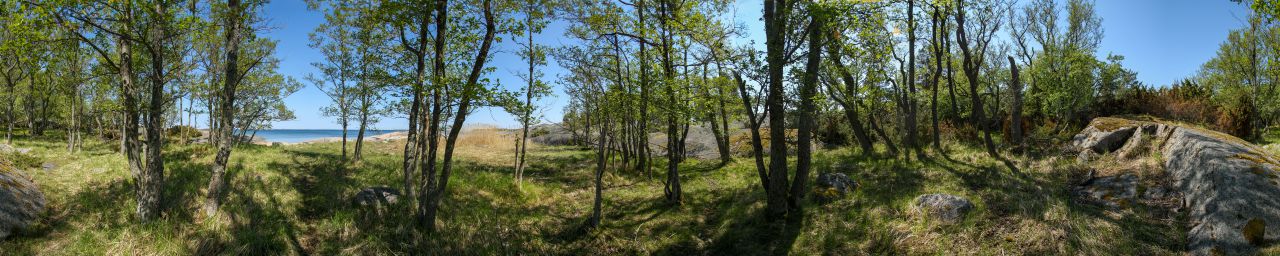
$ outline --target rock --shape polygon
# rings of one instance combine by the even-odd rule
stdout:
[[[0,164],[0,240],[4,239],[18,229],[24,228],[34,222],[45,209],[45,197],[36,184],[20,171],[5,164]]]
[[[1194,225],[1189,232],[1189,249],[1198,254],[1205,254],[1215,248],[1229,255],[1251,254],[1257,251],[1244,233],[1237,231],[1253,218],[1268,223],[1280,223],[1280,187],[1277,183],[1276,158],[1261,152],[1244,142],[1224,134],[1193,129],[1177,129],[1168,140],[1163,152],[1165,160],[1165,170],[1172,178],[1173,186],[1184,195],[1184,200],[1189,208],[1189,218]],[[1280,231],[1280,225],[1266,225],[1264,233],[1274,240]]]
[[[0,144],[0,153],[13,153],[26,154],[30,153],[31,150],[32,152],[32,148],[17,148],[7,144]]]
[[[555,146],[560,146],[571,145],[574,143],[573,138],[573,133],[570,131],[557,124],[541,124],[530,127],[529,134],[529,140],[539,144]]]
[[[44,171],[50,171],[56,168],[57,167],[56,164],[50,162],[46,162],[41,165],[41,169]]]
[[[1134,132],[1136,128],[1133,121],[1115,118],[1099,118],[1094,120],[1091,124],[1078,134],[1074,136],[1071,142],[1073,149],[1081,151],[1090,150],[1100,154],[1114,151],[1120,148],[1123,144]]]
[[[1169,197],[1170,192],[1167,188],[1157,186],[1155,187],[1147,188],[1145,192],[1143,193],[1142,198],[1150,200],[1160,200]]]
[[[916,210],[934,219],[947,223],[956,223],[963,219],[966,214],[973,208],[973,204],[967,199],[962,197],[946,194],[927,194],[919,196],[915,200]]]
[[[1076,156],[1077,163],[1086,164],[1098,159],[1100,155],[1091,150],[1083,150]]]
[[[385,212],[387,207],[398,202],[399,195],[401,195],[399,191],[393,188],[385,187],[369,187],[361,190],[354,195],[351,200],[353,205],[363,211],[369,211],[380,217],[384,211]]]
[[[1162,200],[1181,201],[1186,210],[1188,223],[1192,225],[1187,234],[1189,254],[1202,255],[1220,254],[1229,255],[1246,255],[1258,253],[1258,245],[1280,238],[1280,213],[1280,160],[1264,149],[1232,136],[1215,131],[1157,121],[1134,121],[1115,118],[1098,118],[1073,139],[1071,147],[1105,154],[1119,148],[1117,160],[1127,157],[1147,157],[1136,150],[1144,148],[1159,155],[1156,159],[1163,170],[1149,173],[1161,175],[1150,177],[1163,185],[1145,190],[1144,198],[1166,198]],[[1119,205],[1135,196],[1137,184],[1134,174],[1118,174],[1108,177],[1097,178],[1078,188],[1083,195]],[[1180,212],[1179,206],[1164,206]],[[1121,146],[1118,141],[1126,141]]]
[[[851,179],[846,175],[842,173],[822,173],[817,178],[814,187],[814,191],[815,199],[824,202],[832,201],[843,197],[852,192],[857,187],[857,183]]]
[[[1122,174],[1116,176],[1098,177],[1087,181],[1075,189],[1077,194],[1092,201],[1101,203],[1107,206],[1114,207],[1126,206],[1132,203],[1137,196],[1138,180],[1136,175],[1132,174]]]

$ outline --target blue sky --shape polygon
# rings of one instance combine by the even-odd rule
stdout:
[[[1230,30],[1242,27],[1249,11],[1246,7],[1226,0],[1097,0],[1097,11],[1103,20],[1104,37],[1097,55],[1102,56],[1112,53],[1126,56],[1123,65],[1138,72],[1138,79],[1149,85],[1164,85],[1194,75],[1202,63],[1213,57],[1220,43]],[[270,3],[264,10],[272,29],[264,35],[279,41],[277,55],[281,59],[280,72],[304,82],[306,87],[286,99],[286,105],[295,112],[297,120],[274,123],[275,129],[335,129],[340,128],[332,119],[321,115],[319,109],[328,104],[329,98],[301,78],[315,71],[311,63],[320,60],[319,53],[308,46],[308,33],[324,21],[321,12],[308,10],[302,0],[277,0]],[[525,67],[514,53],[515,46],[508,40],[495,46],[499,52],[489,65],[498,69],[489,76],[502,82],[510,89],[519,89],[524,85],[514,74]],[[759,1],[745,0],[737,4],[730,17],[747,26],[750,32],[747,38],[739,39],[737,43],[746,43],[752,40],[762,44],[763,25],[759,20],[761,5]],[[514,117],[497,108],[481,108],[468,119],[469,124],[493,124],[503,127],[517,127]],[[561,111],[568,101],[556,85],[554,95],[543,100],[545,120],[558,121],[561,117]],[[553,46],[574,42],[562,38],[564,23],[556,22],[534,40]],[[375,129],[403,129],[408,126],[404,117],[388,117],[374,125]],[[544,80],[553,82],[560,69],[552,59],[550,64],[543,68],[546,73]]]

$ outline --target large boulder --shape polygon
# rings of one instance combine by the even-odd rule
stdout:
[[[1071,145],[1074,150],[1083,151],[1088,150],[1097,153],[1105,153],[1114,151],[1120,148],[1123,144],[1134,132],[1137,127],[1136,122],[1129,120],[1114,118],[1096,118],[1091,124],[1078,134],[1073,137],[1071,141]]]
[[[45,208],[46,202],[43,194],[35,183],[23,172],[0,161],[0,239],[4,239],[15,231],[26,227],[36,220]]]
[[[1183,193],[1184,207],[1190,208],[1189,215],[1194,224],[1189,233],[1189,248],[1198,254],[1208,254],[1220,252],[1232,255],[1254,253],[1256,243],[1251,243],[1245,227],[1252,220],[1265,231],[1266,240],[1280,239],[1280,199],[1280,166],[1275,157],[1261,151],[1244,142],[1224,134],[1194,129],[1177,129],[1172,134],[1163,150],[1166,170],[1172,178],[1174,187]]]
[[[973,205],[968,199],[958,196],[947,194],[927,194],[919,196],[915,199],[915,208],[918,212],[936,220],[949,224],[961,221],[968,212],[973,209]]]
[[[557,146],[572,145],[574,141],[573,133],[556,124],[543,124],[530,127],[529,136],[530,140],[536,143],[546,145]]]
[[[1143,197],[1162,197],[1166,195],[1180,195],[1182,204],[1175,207],[1188,209],[1188,222],[1192,224],[1188,235],[1188,249],[1195,255],[1246,255],[1256,253],[1259,245],[1280,239],[1280,160],[1261,148],[1226,134],[1200,128],[1157,121],[1137,121],[1114,118],[1099,118],[1077,136],[1072,145],[1078,149],[1096,150],[1100,153],[1116,151],[1115,159],[1124,161],[1145,155],[1144,149],[1160,155],[1152,158],[1162,170],[1160,178],[1170,184],[1168,192],[1161,188],[1146,188]],[[1130,200],[1139,190],[1131,174],[1120,174],[1112,177],[1098,178],[1083,186],[1088,196]]]

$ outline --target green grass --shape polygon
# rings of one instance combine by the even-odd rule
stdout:
[[[204,146],[170,145],[166,151],[166,207],[160,220],[140,225],[133,218],[133,187],[122,156],[111,151],[119,144],[91,141],[81,153],[67,153],[61,138],[18,138],[15,146],[33,148],[32,157],[58,165],[54,171],[27,170],[47,195],[51,207],[41,222],[0,244],[0,254],[29,255],[172,255],[205,254],[244,255],[283,254],[345,255],[430,254],[454,255],[565,254],[619,255],[898,254],[1060,254],[1177,254],[1184,245],[1185,230],[1178,219],[1141,206],[1116,210],[1076,202],[1069,193],[1069,182],[1085,170],[1070,157],[1013,157],[1008,163],[986,156],[981,147],[955,143],[947,145],[951,152],[921,161],[865,157],[845,149],[818,152],[815,172],[844,172],[861,185],[849,198],[826,204],[806,202],[803,216],[782,223],[764,220],[764,197],[751,159],[739,159],[722,167],[717,162],[689,160],[681,167],[685,201],[681,206],[663,203],[661,180],[635,171],[611,170],[607,173],[602,227],[590,231],[582,227],[592,208],[593,152],[564,147],[532,147],[526,182],[518,189],[511,181],[510,153],[461,149],[459,165],[442,206],[437,235],[417,236],[407,207],[403,204],[381,219],[352,208],[347,199],[360,188],[374,186],[400,187],[400,145],[389,143],[371,143],[363,163],[339,163],[339,146],[333,143],[274,147],[248,145],[236,149],[231,160],[231,188],[220,216],[198,214],[213,150]],[[909,207],[916,196],[929,193],[949,193],[970,198],[976,206],[964,221],[950,226],[932,222]]]

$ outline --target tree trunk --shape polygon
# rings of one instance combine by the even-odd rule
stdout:
[[[941,19],[940,7],[935,6],[932,14],[931,25],[932,35],[931,46],[933,49],[933,58],[935,62],[935,67],[933,71],[933,75],[930,81],[931,93],[931,108],[932,136],[932,140],[935,150],[942,151],[940,136],[938,100],[940,78],[942,70],[942,61],[943,49],[940,43],[939,36],[946,36],[941,31],[944,25],[940,26],[939,22]]]
[[[720,141],[718,141],[718,146],[721,148],[722,156],[721,160],[725,163],[732,161],[732,154],[730,146],[730,137],[734,134],[732,129],[729,127],[728,114],[726,107],[725,97],[728,97],[723,85],[717,85],[719,93],[717,97],[718,109],[722,129],[724,133]]]
[[[650,158],[652,154],[649,144],[649,131],[648,127],[649,119],[649,109],[648,104],[650,100],[649,89],[649,62],[645,43],[640,43],[638,51],[640,68],[640,102],[639,139],[641,152],[637,165],[640,166],[648,179],[652,179],[652,162]],[[641,36],[645,36],[646,29],[645,8],[646,10],[645,0],[637,0],[637,8],[635,8],[638,16],[637,21],[637,26]]]
[[[973,104],[972,111],[972,121],[976,128],[980,129],[983,133],[983,140],[989,155],[999,158],[992,141],[989,128],[984,122],[984,116],[985,112],[982,104],[982,100],[977,91],[980,82],[978,73],[982,63],[973,59],[965,29],[965,16],[963,8],[963,0],[958,0],[956,20],[957,28],[957,39],[963,55],[964,70],[971,92],[970,98]],[[978,55],[984,54],[979,51]]]
[[[458,106],[453,115],[454,120],[446,141],[441,171],[436,187],[428,188],[429,194],[425,215],[425,224],[429,233],[435,232],[434,223],[440,201],[446,191],[448,182],[451,172],[453,152],[455,143],[469,113],[472,96],[476,91],[477,83],[485,64],[491,46],[494,39],[495,27],[490,0],[483,0],[483,10],[485,22],[485,34],[469,75],[462,93]],[[445,0],[441,0],[439,4],[446,5]],[[436,39],[442,40],[443,36]]]
[[[943,48],[945,49],[946,53],[947,75],[946,73],[948,88],[948,98],[950,102],[950,108],[949,106],[951,123],[953,125],[959,124],[960,116],[958,110],[959,107],[957,97],[955,91],[954,68],[951,51],[951,41],[949,37],[944,36],[942,37],[943,43]],[[945,30],[945,23],[944,21],[942,30]]]
[[[344,112],[341,123],[342,133],[341,146],[342,150],[341,159],[345,163],[348,159],[348,136],[349,124],[347,116]]]
[[[679,142],[677,138],[678,132],[677,112],[674,106],[677,102],[675,97],[674,68],[671,58],[672,45],[671,32],[668,26],[668,22],[672,19],[670,1],[660,1],[659,11],[661,16],[660,22],[662,29],[662,58],[665,82],[668,98],[667,99],[669,109],[667,115],[668,122],[667,133],[667,178],[664,192],[666,199],[669,203],[680,204],[682,201],[682,191],[679,179],[678,165],[680,161],[681,157],[677,154],[680,149]]]
[[[907,132],[906,146],[915,152],[917,159],[924,159],[924,154],[919,143],[917,121],[917,102],[914,96],[917,92],[916,85],[915,44],[916,38],[915,34],[914,5],[915,1],[907,0],[908,5],[907,14],[908,18],[907,23],[908,30],[907,34],[908,38],[908,51],[907,56],[908,60],[907,69],[908,69],[905,81],[907,88],[906,94],[904,100],[907,104],[906,109],[906,120],[905,124]]]
[[[1011,81],[1010,86],[1012,90],[1012,103],[1010,116],[1011,120],[1010,134],[1012,139],[1011,141],[1014,146],[1014,152],[1021,152],[1022,148],[1022,94],[1023,86],[1019,77],[1020,75],[1019,69],[1013,57],[1011,56],[1007,56],[1011,69]]]
[[[707,86],[716,86],[719,94],[713,95],[709,89],[705,91],[706,97],[715,97],[717,105],[714,110],[708,110],[706,118],[711,128],[721,162],[722,163],[727,163],[731,161],[731,157],[727,143],[724,143],[727,139],[729,129],[727,125],[721,126],[721,122],[723,115],[725,115],[723,98],[723,90],[717,85],[713,85],[709,83],[707,78],[708,72],[707,67],[710,64],[703,64],[702,69],[702,81],[704,88]]]
[[[221,122],[227,124],[233,123],[233,112],[235,97],[235,92],[240,80],[241,73],[237,68],[239,64],[240,29],[242,10],[240,6],[240,0],[227,0],[228,16],[225,21],[226,49],[224,71],[223,88],[217,92],[223,94],[219,105]],[[206,215],[212,216],[217,213],[226,185],[225,176],[227,164],[231,155],[232,145],[231,140],[221,140],[218,145],[218,151],[214,160],[210,182],[208,186],[204,208]],[[223,125],[216,131],[224,137],[231,137],[233,130],[231,125]]]
[[[9,98],[6,113],[7,128],[5,137],[7,145],[12,145],[12,137],[14,124],[18,121],[15,120],[14,112],[16,99],[15,90],[16,86],[13,81],[7,81],[8,94]]]
[[[848,71],[843,63],[840,46],[834,44],[828,45],[829,55],[845,87],[844,97],[850,97],[843,100],[833,88],[830,92],[831,98],[839,104],[840,104],[851,127],[852,132],[860,147],[863,155],[869,155],[874,153],[874,146],[871,138],[857,111],[859,103],[856,97],[859,86],[857,81]]]
[[[737,85],[738,91],[748,118],[747,123],[751,138],[752,152],[759,178],[761,187],[767,192],[769,188],[768,184],[769,178],[768,170],[764,161],[762,140],[760,132],[760,121],[755,112],[755,108],[751,100],[751,96],[748,91],[746,83],[742,78],[741,74],[735,74],[735,81]]]
[[[820,70],[822,47],[825,42],[823,36],[826,32],[824,14],[819,10],[808,10],[811,18],[811,24],[809,30],[809,49],[806,66],[806,71],[803,75],[799,90],[800,101],[797,132],[796,167],[795,176],[792,181],[791,195],[788,204],[793,212],[797,213],[806,194],[806,187],[812,161],[812,136],[815,124],[814,120],[816,116],[814,100]]]
[[[355,146],[353,154],[353,161],[358,162],[362,160],[362,155],[363,143],[368,123],[368,110],[367,101],[364,103],[362,103],[362,109],[360,114],[360,118],[356,141],[355,142]]]
[[[785,115],[784,97],[786,97],[783,82],[783,71],[785,63],[784,54],[784,49],[787,15],[790,11],[786,0],[766,0],[764,7],[764,15],[766,30],[766,50],[768,83],[766,97],[766,101],[770,139],[770,151],[769,180],[766,203],[767,213],[770,219],[778,220],[786,216],[788,210],[787,206],[788,172]]]
[[[527,86],[525,92],[525,99],[522,111],[519,117],[521,124],[521,129],[520,138],[516,146],[515,182],[518,188],[522,186],[523,175],[525,166],[529,130],[532,116],[532,100],[536,86],[535,73],[536,61],[534,52],[533,29],[529,28],[526,35],[526,42],[529,49],[528,77]],[[532,23],[531,18],[526,17],[527,22]],[[615,37],[615,48],[617,47]]]
[[[426,68],[425,55],[427,36],[428,18],[425,14],[418,26],[419,30],[417,41],[417,47],[410,47],[407,42],[402,41],[406,46],[406,48],[415,49],[413,52],[415,60],[415,69],[414,84],[412,90],[413,95],[409,113],[407,136],[403,152],[402,168],[403,180],[403,185],[402,190],[407,198],[415,198],[414,189],[412,180],[413,174],[417,168],[421,154],[417,154],[419,145],[418,140],[422,139],[420,135],[420,128],[419,123],[424,118],[420,117],[422,110],[421,106],[423,93],[425,85],[425,72]]]
[[[142,191],[139,201],[140,208],[145,205],[146,209],[140,211],[140,215],[150,216],[142,219],[152,219],[160,215],[161,194],[164,167],[162,155],[163,139],[163,122],[165,91],[165,65],[162,50],[167,42],[163,42],[160,38],[168,35],[166,23],[160,22],[153,32],[160,36],[153,39],[162,47],[152,47],[150,54],[152,70],[149,74],[151,82],[149,99],[147,128],[146,157],[145,173],[139,181],[139,187]],[[156,13],[166,13],[164,4],[155,4]]]
[[[878,115],[870,114],[869,117],[869,124],[871,128],[881,139],[885,144],[887,148],[889,155],[896,156],[898,152],[898,148],[893,142],[893,141],[887,134],[879,125],[880,121],[875,117]],[[873,113],[877,111],[876,108],[868,108]]]
[[[597,111],[596,115],[600,116],[600,127],[597,152],[597,164],[595,172],[595,180],[593,208],[592,214],[588,222],[588,227],[594,228],[599,226],[601,221],[602,193],[603,188],[602,181],[602,177],[606,167],[606,152],[608,145],[606,142],[606,136],[609,132],[609,125],[608,115],[604,112],[608,101],[605,90],[601,90],[598,96],[601,100],[597,104]]]

